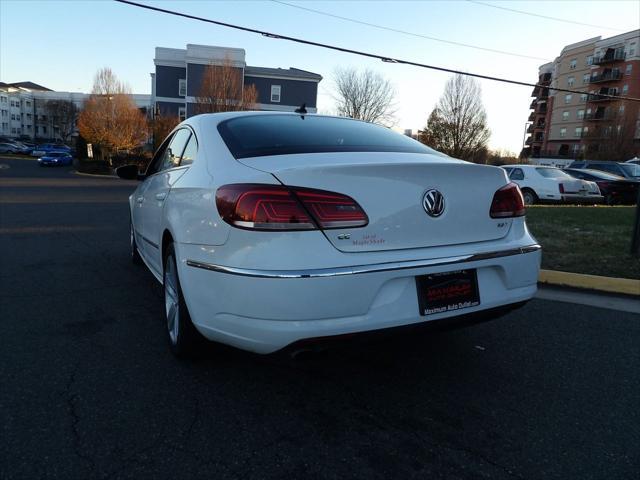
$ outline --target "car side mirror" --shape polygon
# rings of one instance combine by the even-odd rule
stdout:
[[[144,174],[139,174],[137,165],[129,164],[131,165],[125,165],[117,168],[115,173],[119,178],[129,180],[144,180]]]

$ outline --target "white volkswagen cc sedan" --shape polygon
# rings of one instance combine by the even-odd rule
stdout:
[[[237,112],[194,116],[178,125],[158,150],[144,175],[139,175],[135,166],[120,167],[118,174],[124,178],[138,178],[142,181],[130,198],[132,259],[142,260],[164,288],[166,326],[171,350],[178,355],[187,355],[202,337],[259,353],[271,353],[285,348],[351,334],[427,324],[470,322],[494,318],[530,300],[536,292],[541,250],[525,224],[522,193],[501,168],[478,165],[450,158],[387,128],[351,119],[289,113]]]

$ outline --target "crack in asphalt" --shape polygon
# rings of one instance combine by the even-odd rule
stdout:
[[[78,415],[76,403],[79,398],[77,394],[72,394],[71,392],[74,382],[75,384],[77,369],[79,364],[76,365],[71,373],[65,389],[65,396],[70,416],[72,421],[71,424],[72,440],[74,453],[80,458],[89,464],[90,470],[95,473],[97,469],[97,465],[91,456],[83,454],[80,447],[81,445],[81,440],[77,425],[80,423],[80,416]]]

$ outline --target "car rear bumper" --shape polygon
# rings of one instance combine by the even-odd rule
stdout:
[[[260,353],[272,353],[300,341],[345,335],[434,322],[484,312],[530,300],[536,292],[541,253],[538,244],[498,251],[444,258],[309,270],[261,270],[241,269],[217,265],[189,258],[197,255],[198,247],[179,244],[177,250],[179,261],[179,273],[185,299],[194,324],[206,338]],[[461,269],[476,269],[480,299],[479,306],[424,316],[420,314],[416,276],[453,271]]]
[[[562,194],[562,202],[566,203],[587,204],[600,203],[604,201],[604,197],[601,195],[592,195],[572,194]]]

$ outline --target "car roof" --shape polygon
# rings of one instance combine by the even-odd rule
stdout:
[[[235,118],[251,116],[271,116],[276,115],[301,116],[301,114],[293,112],[263,111],[258,111],[251,110],[247,111],[224,112],[200,114],[190,117],[179,124],[176,129],[183,125],[190,125],[195,127],[199,127],[205,124],[209,127],[210,125],[216,126],[224,121]],[[311,113],[307,113],[306,116],[332,118],[336,118],[348,121],[355,121],[362,122],[364,121],[356,119],[340,116],[326,115]]]

